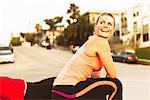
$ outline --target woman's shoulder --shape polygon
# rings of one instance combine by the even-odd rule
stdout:
[[[89,44],[90,46],[94,45],[93,46],[99,47],[103,45],[108,45],[109,44],[107,39],[106,39],[102,37],[100,37],[96,35],[93,35],[88,38],[90,39],[88,39],[86,44]]]
[[[92,56],[96,56],[96,54],[97,48],[101,47],[99,46],[98,45],[99,40],[98,42],[97,40],[94,36],[90,36],[86,43],[84,45],[84,51],[87,55]]]

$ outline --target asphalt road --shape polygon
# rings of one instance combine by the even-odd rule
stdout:
[[[48,50],[44,48],[38,47],[14,47],[15,57],[15,63],[10,63],[0,64],[0,76],[8,76],[14,78],[19,78],[32,82],[39,81],[46,78],[56,76],[61,69],[62,69],[65,64],[73,54],[69,51],[57,49],[54,49]],[[124,100],[150,100],[150,66],[146,65],[136,64],[131,64],[121,63],[115,62],[116,67],[118,74],[118,78],[122,81],[123,87],[123,96]],[[102,76],[105,76],[105,72],[103,69],[102,74]]]

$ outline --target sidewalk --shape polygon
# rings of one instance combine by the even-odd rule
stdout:
[[[131,79],[133,80],[127,79],[122,79],[121,82],[122,80],[123,88],[123,100],[149,100],[150,98],[150,94],[149,96],[150,92],[150,81],[148,80],[141,80]]]
[[[61,46],[57,46],[56,48],[55,46],[55,49],[66,50],[68,50],[69,52],[70,49],[66,47]]]

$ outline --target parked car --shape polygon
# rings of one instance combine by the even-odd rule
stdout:
[[[119,62],[133,63],[137,63],[138,61],[138,59],[136,55],[135,54],[135,53],[128,51],[127,51],[122,50],[118,52],[116,56],[115,54],[113,57],[113,60]]]
[[[1,46],[0,49],[0,63],[6,62],[10,62],[14,63],[15,61],[14,53],[13,48],[12,48],[8,46]]]
[[[111,55],[112,57],[117,54],[116,50],[112,48],[111,49]]]
[[[81,47],[79,46],[74,46],[72,50],[72,53],[76,53],[76,51]]]
[[[49,42],[48,44],[45,40],[41,42],[41,46],[43,47],[47,47],[49,44]]]
[[[45,48],[50,49],[52,49],[52,45],[50,44]]]

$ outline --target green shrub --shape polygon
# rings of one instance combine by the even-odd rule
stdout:
[[[21,45],[20,38],[21,37],[12,37],[11,42],[12,47],[13,46],[17,46]]]
[[[136,51],[136,55],[139,57],[137,58],[146,59],[150,59],[150,47],[145,47],[147,48],[137,48]]]

